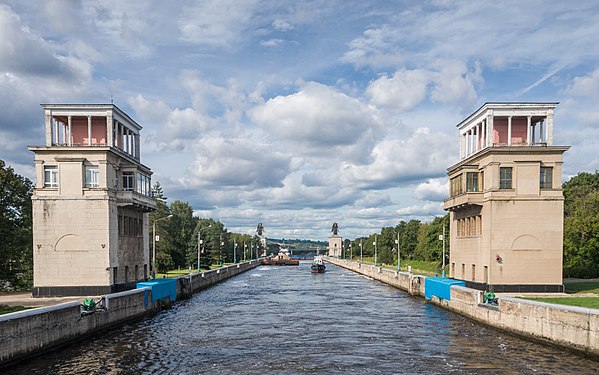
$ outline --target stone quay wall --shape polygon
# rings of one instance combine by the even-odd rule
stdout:
[[[446,300],[432,296],[431,302],[462,315],[498,329],[507,331],[528,338],[562,347],[599,358],[599,310],[539,302],[510,297],[499,297],[497,306],[483,304],[483,291],[455,285],[450,287],[450,299]],[[354,271],[396,287],[414,295],[424,296],[426,276],[414,275],[404,272],[399,272],[331,257],[325,257],[326,261],[344,268]],[[411,280],[418,280],[417,284]]]
[[[98,308],[94,313],[83,313],[80,302],[70,302],[47,307],[36,308],[8,314],[0,315],[0,368],[8,366],[16,362],[45,351],[68,343],[80,340],[86,337],[130,321],[137,320],[156,312],[173,301],[152,301],[151,288],[140,288],[118,293],[109,294],[96,299]],[[190,276],[182,276],[177,278],[177,299],[190,297],[194,293],[261,265],[260,259],[199,273],[194,273]]]

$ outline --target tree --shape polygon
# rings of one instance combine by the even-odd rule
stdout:
[[[565,199],[564,206],[564,276],[569,277],[583,277],[590,278],[599,276],[599,172],[593,173],[581,173],[562,185]]]
[[[7,288],[25,289],[31,287],[32,283],[33,258],[32,229],[32,204],[31,200],[32,190],[32,185],[31,181],[15,173],[11,167],[6,166],[4,161],[0,159],[0,283],[0,289]]]
[[[193,233],[198,219],[193,217],[193,210],[189,203],[176,200],[170,206],[170,211],[173,216],[167,223],[169,244],[171,245],[169,250],[175,267],[187,267],[194,264],[196,250],[193,246]]]
[[[421,224],[419,220],[411,220],[405,224],[404,229],[400,236],[401,248],[402,254],[406,254],[407,258],[413,259],[414,255],[418,241],[418,235],[420,228]]]
[[[159,235],[160,241],[156,241],[156,267],[159,272],[165,272],[173,268],[174,264],[170,251],[171,246],[169,243],[169,238],[167,228],[167,223],[165,223],[171,219],[156,221],[156,233],[151,233],[151,236]],[[149,227],[151,232],[156,220],[164,218],[171,214],[170,210],[167,204],[167,199],[164,195],[160,185],[157,181],[152,188],[153,195],[156,200],[156,211],[149,214]],[[152,252],[153,241],[153,237],[150,237],[150,252]]]

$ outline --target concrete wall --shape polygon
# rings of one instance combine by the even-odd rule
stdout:
[[[135,289],[124,292],[111,294],[101,297],[103,301],[98,305],[105,308],[88,315],[82,315],[79,302],[70,302],[48,307],[37,308],[8,314],[0,315],[0,337],[2,341],[0,348],[0,368],[28,357],[63,344],[78,340],[97,332],[131,320],[139,319],[153,312],[160,310],[163,305],[162,301],[152,303],[151,293],[150,289]],[[261,261],[256,260],[218,269],[177,278],[177,299],[187,297],[196,292],[260,265]]]
[[[414,274],[407,272],[399,272],[374,266],[331,257],[323,257],[328,262],[364,275],[401,289],[413,295],[424,296],[424,276]]]
[[[493,327],[531,338],[595,356],[599,356],[599,310],[559,305],[508,297],[499,297],[497,306],[483,304],[482,291],[460,286],[451,286],[450,300],[440,299],[433,296],[431,302],[470,318]],[[406,291],[411,294],[424,296],[425,277],[404,272],[397,272],[355,262],[335,258],[325,257],[326,261],[331,263],[367,276]]]

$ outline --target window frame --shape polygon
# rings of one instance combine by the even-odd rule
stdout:
[[[499,170],[499,189],[504,190],[509,190],[513,189],[513,167],[500,167]],[[508,172],[509,170],[509,177],[502,172]]]
[[[466,172],[466,192],[479,192],[479,172]]]
[[[540,173],[539,175],[540,179],[539,188],[542,190],[548,190],[553,188],[553,167],[547,166],[541,166],[540,169]],[[546,172],[549,171],[549,173]]]
[[[84,168],[84,184],[85,188],[99,188],[100,173],[99,166],[97,165],[85,165]],[[95,176],[95,182],[94,180],[93,176],[94,178]]]
[[[135,174],[134,172],[124,171],[126,172],[122,172],[122,190],[125,191],[135,191]]]
[[[59,170],[57,165],[46,165],[48,166],[44,166],[44,176],[43,187],[46,188],[58,188],[59,186]]]

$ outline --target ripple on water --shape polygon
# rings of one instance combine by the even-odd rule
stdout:
[[[554,348],[527,341],[493,330],[451,313],[383,284],[331,265],[325,274],[310,274],[310,262],[301,262],[299,267],[259,267],[208,289],[150,318],[44,355],[11,369],[6,373],[191,374],[205,373],[228,374],[360,373],[365,374],[408,373],[429,374],[451,373],[468,374],[489,373],[495,374],[596,373],[599,363]]]

